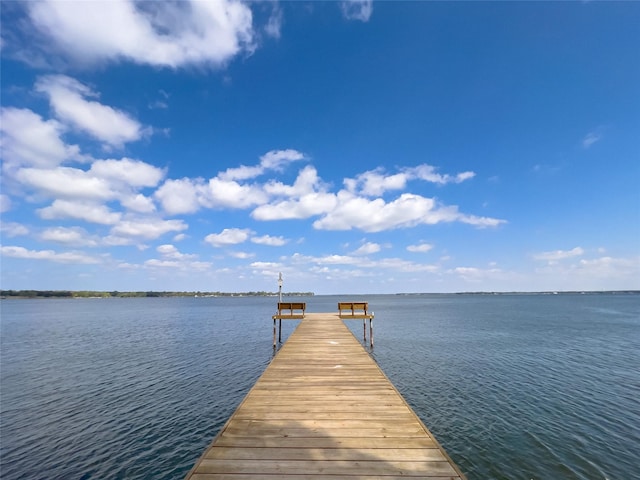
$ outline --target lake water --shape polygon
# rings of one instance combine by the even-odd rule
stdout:
[[[469,479],[640,479],[640,295],[619,294],[554,295],[383,295],[348,297],[321,296],[294,299],[307,302],[308,312],[337,311],[337,301],[367,300],[375,313],[375,347],[371,354]],[[0,304],[2,318],[0,326],[0,475],[1,479],[182,479],[272,359],[272,320],[276,298],[158,298],[51,300],[3,300]],[[283,322],[283,337],[289,335],[297,322]],[[351,321],[351,328],[360,339],[363,324]]]

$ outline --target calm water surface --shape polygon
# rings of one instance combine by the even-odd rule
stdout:
[[[239,298],[167,298],[51,300],[3,300],[0,304],[0,475],[1,479],[182,479],[271,360],[273,298]],[[640,295],[560,295],[489,296],[461,295],[361,296],[354,298],[319,296],[306,299],[309,311],[335,311],[337,300],[368,300],[376,313],[374,358],[470,479],[640,479]],[[296,322],[283,322],[283,336],[291,333]],[[352,329],[360,339],[362,324],[352,321]]]

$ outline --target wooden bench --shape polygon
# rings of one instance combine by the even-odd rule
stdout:
[[[302,302],[293,303],[293,302],[284,303],[282,302],[277,303],[278,311],[274,318],[281,319],[300,319],[304,318],[306,307],[306,303]]]
[[[338,302],[339,316],[342,318],[364,318],[366,319],[374,316],[368,312],[368,302]],[[345,310],[347,313],[343,313]]]
[[[374,317],[374,314],[368,310],[368,302],[338,302],[339,318],[346,320],[351,319],[363,319],[363,329],[364,339],[366,343],[366,321],[369,320],[370,340],[370,346],[373,347],[373,326],[372,321]]]
[[[282,320],[288,320],[305,319],[306,302],[278,302],[277,307],[278,310],[276,314],[272,316],[273,322],[273,347],[276,348],[276,321],[279,321],[279,332],[278,341],[281,342],[282,332]]]

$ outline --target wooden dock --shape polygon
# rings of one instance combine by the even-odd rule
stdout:
[[[304,479],[381,479],[390,480],[404,478],[465,479],[463,475],[359,342],[336,313],[307,313],[260,378],[187,476],[187,480]]]

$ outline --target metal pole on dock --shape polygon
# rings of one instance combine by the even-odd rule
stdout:
[[[282,274],[283,273],[279,272],[278,284],[279,288],[279,302],[282,303],[282,289],[283,281]],[[282,328],[282,319],[280,319],[279,322],[279,337],[278,339],[280,343],[282,342],[281,338]]]

